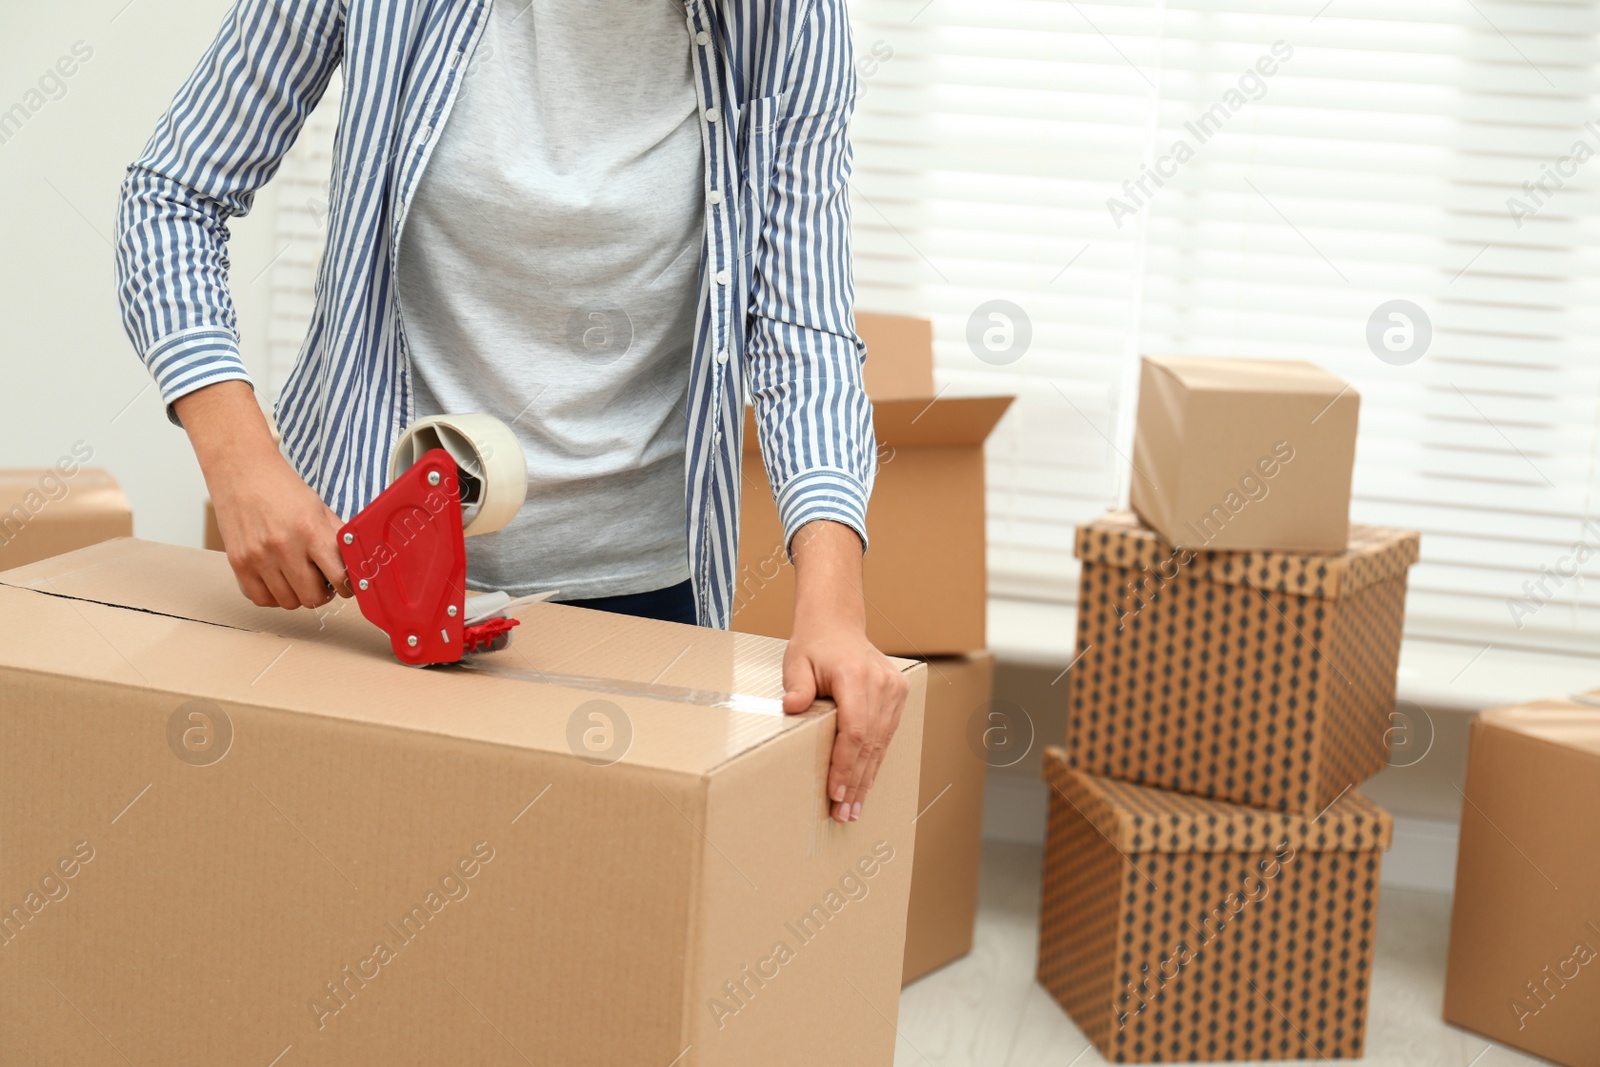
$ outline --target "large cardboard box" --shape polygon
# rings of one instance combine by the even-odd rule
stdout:
[[[1600,1066],[1600,693],[1568,699],[1549,699],[1483,713],[1472,722],[1461,826],[1444,1003],[1446,1021],[1567,1067]]]
[[[132,535],[132,517],[130,505],[114,478],[104,469],[81,466],[75,459],[65,458],[53,468],[0,470],[0,569],[12,568],[102,541]]]
[[[1350,790],[1316,820],[1246,808],[1086,775],[1069,769],[1059,748],[1046,750],[1044,774],[1051,788],[1041,907],[1038,979],[1110,1062],[1158,1062],[1359,1058],[1363,1053],[1382,851],[1391,843],[1391,816],[1362,795]]]
[[[879,468],[866,519],[871,546],[863,562],[869,638],[885,653],[922,658],[963,653],[986,647],[987,574],[983,443],[1011,403],[1012,397],[934,398],[930,325],[923,320],[858,314],[858,330],[868,346],[868,392],[873,397]],[[776,506],[768,488],[753,415],[748,412],[744,443],[739,569],[736,580],[733,629],[777,637],[789,636],[794,604],[794,576]]]
[[[0,1051],[5,1064],[295,1064],[352,1067],[403,1064],[892,1064],[914,834],[925,666],[903,663],[913,686],[907,712],[859,823],[830,822],[823,790],[836,717],[826,704],[798,717],[781,715],[781,642],[551,605],[528,609],[509,649],[459,668],[413,669],[394,662],[384,637],[349,603],[320,614],[254,608],[240,597],[223,556],[124,539],[0,575]]]
[[[1273,550],[1338,553],[1345,549],[1360,396],[1344,381],[1312,364],[1298,361],[1164,357],[1146,357],[1142,364],[1130,490],[1131,508],[1172,544],[1196,550]]]
[[[1078,528],[1075,548],[1081,567],[1076,661],[1068,673],[1067,757],[1071,765],[1089,772],[1238,803],[1311,816],[1386,765],[1408,570],[1418,557],[1419,537],[1413,532],[1354,525],[1346,552],[1333,556],[1272,553],[1192,552],[1169,545],[1127,512],[1111,512]]]
[[[994,660],[987,651],[929,661],[922,747],[915,853],[908,910],[903,979],[906,984],[968,954],[972,948],[977,910],[984,792],[987,768],[981,736],[991,698]]]

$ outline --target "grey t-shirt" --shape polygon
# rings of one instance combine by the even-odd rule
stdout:
[[[685,8],[672,0],[594,0],[581,4],[497,0],[409,210],[399,256],[399,289],[417,413],[488,411],[509,424],[523,444],[529,472],[528,501],[515,521],[497,533],[468,540],[469,585],[521,594],[557,589],[561,600],[642,592],[677,584],[689,577],[685,502],[686,400],[704,215],[704,164]]]

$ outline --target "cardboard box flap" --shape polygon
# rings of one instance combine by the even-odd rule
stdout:
[[[631,736],[621,762],[701,775],[832,709],[823,701],[806,716],[784,716],[781,707],[783,641],[633,618],[550,604],[530,605],[507,651],[473,658],[466,666],[418,669],[396,663],[383,634],[361,616],[353,601],[337,601],[323,612],[255,608],[240,596],[224,556],[197,550],[124,538],[0,573],[0,670],[73,677],[237,705],[259,706],[519,748],[574,754],[571,717],[583,706],[598,700]],[[562,715],[530,714],[529,685],[545,686],[543,706],[565,709]],[[922,669],[909,661],[895,661],[904,670]]]
[[[1570,749],[1600,756],[1600,690],[1564,698],[1551,698],[1527,702],[1516,706],[1489,710],[1481,714],[1480,721],[1488,726],[1518,733]]]
[[[1015,398],[1007,396],[930,399],[873,400],[874,429],[879,447],[908,448],[948,446],[975,446],[983,444]],[[744,450],[751,453],[760,451],[753,410],[747,407]]]
[[[1079,560],[1145,571],[1156,586],[1177,576],[1180,572],[1211,581],[1329,599],[1351,594],[1376,583],[1404,574],[1419,558],[1420,535],[1415,531],[1351,524],[1347,551],[1331,555],[1269,551],[1192,551],[1175,548],[1142,523],[1132,511],[1114,510],[1076,528],[1074,551]]]
[[[1306,361],[1203,357],[1147,356],[1146,361],[1192,390],[1205,391],[1217,390],[1231,392],[1245,391],[1334,397],[1352,389],[1345,381],[1316,365]]]
[[[982,445],[1014,400],[1011,396],[959,397],[930,400],[874,401],[874,427],[879,444],[895,447],[972,446]]]
[[[1351,788],[1316,818],[1241,806],[1091,775],[1068,767],[1064,750],[1053,746],[1045,751],[1043,777],[1121,852],[1258,852],[1278,850],[1285,844],[1298,851],[1369,851],[1389,848],[1392,837],[1392,818],[1384,809]]]

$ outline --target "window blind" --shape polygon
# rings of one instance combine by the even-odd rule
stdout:
[[[1309,359],[1350,381],[1363,397],[1352,518],[1423,531],[1423,560],[1411,574],[1408,633],[1475,642],[1600,652],[1600,376],[1596,186],[1600,149],[1596,5],[1461,2],[1169,3],[1085,4],[1048,0],[859,0],[853,5],[863,93],[855,122],[857,266],[860,305],[933,318],[941,384],[959,391],[1017,390],[1019,402],[992,442],[988,463],[992,594],[1071,602],[1075,583],[1070,527],[1125,499],[1140,353]],[[969,342],[971,317],[998,300],[1010,301],[1032,327],[1027,350],[997,353]]]

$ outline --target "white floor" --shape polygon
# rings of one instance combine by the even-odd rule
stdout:
[[[1034,979],[1041,851],[1035,846],[985,841],[975,950],[971,955],[907,987],[902,997],[896,1067],[1088,1067],[1106,1062]],[[1360,1062],[1380,1067],[1494,1067],[1541,1062],[1445,1024],[1440,1018],[1450,906],[1447,895],[1407,889],[1384,889],[1381,896],[1366,1058]]]

